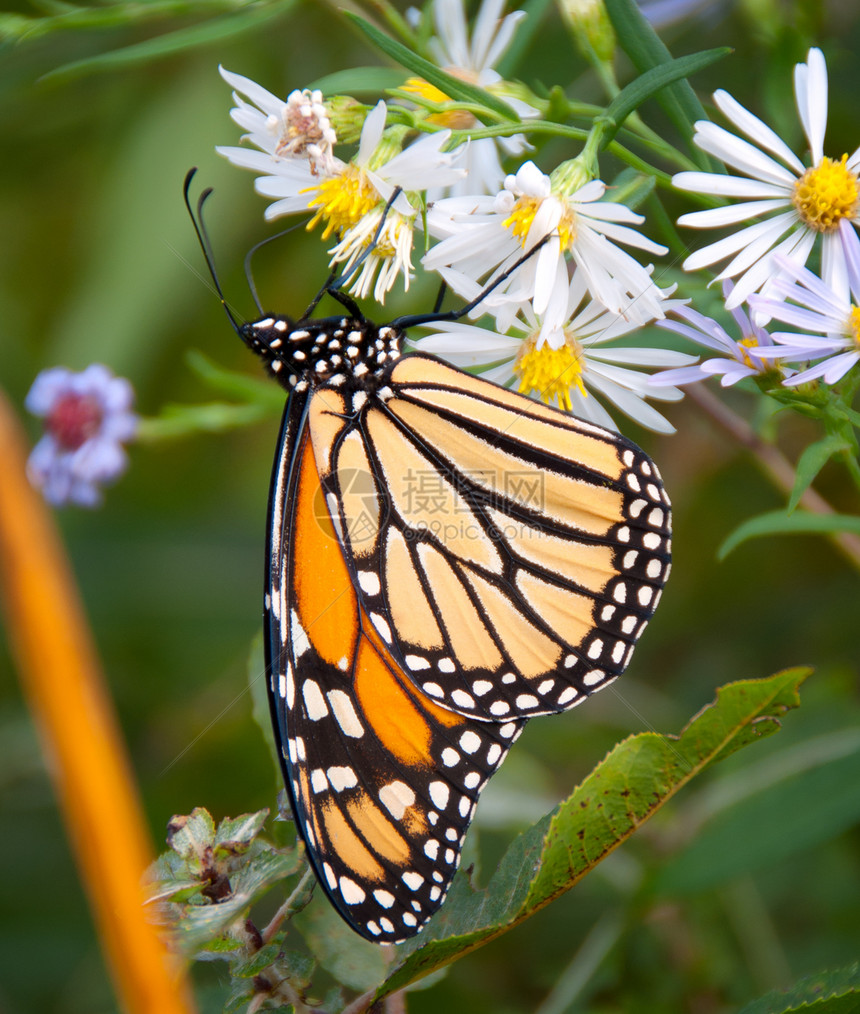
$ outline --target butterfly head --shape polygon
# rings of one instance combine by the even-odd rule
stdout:
[[[358,389],[371,389],[384,382],[383,378],[389,366],[401,356],[402,331],[388,326],[379,327],[367,321],[344,316],[295,322],[286,317],[270,315],[242,326],[240,333],[247,346],[263,359],[268,372],[286,389],[300,391],[325,385]]]

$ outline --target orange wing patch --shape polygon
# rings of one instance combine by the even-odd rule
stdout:
[[[501,762],[524,723],[515,721],[488,726],[441,707],[414,687],[384,642],[389,618],[362,610],[331,518],[318,510],[321,479],[312,443],[305,432],[299,439],[297,461],[287,498],[291,503],[291,550],[283,554],[287,610],[281,621],[284,677],[277,700],[288,787],[300,829],[321,883],[344,918],[364,937],[382,943],[396,942],[414,934],[441,905],[458,865],[463,840],[482,787]]]

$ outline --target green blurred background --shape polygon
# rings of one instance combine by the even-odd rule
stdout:
[[[726,683],[806,662],[816,667],[800,710],[787,716],[783,732],[707,773],[575,890],[514,932],[461,961],[439,982],[408,1000],[413,1012],[723,1012],[809,973],[850,963],[860,951],[860,698],[858,694],[858,576],[826,541],[800,537],[747,543],[719,564],[715,549],[740,520],[783,503],[749,459],[688,402],[668,410],[678,435],[663,438],[625,427],[658,461],[676,508],[675,570],[662,604],[623,681],[579,711],[532,723],[484,795],[467,852],[480,882],[514,834],[555,805],[619,738],[648,728],[674,733]],[[155,415],[166,402],[195,403],[217,398],[185,364],[189,348],[256,377],[258,369],[230,329],[210,288],[180,194],[185,171],[197,164],[200,184],[215,187],[208,218],[225,292],[246,313],[253,312],[241,268],[244,253],[268,232],[250,175],[227,166],[213,147],[238,141],[218,63],[283,95],[337,69],[377,62],[326,3],[261,4],[239,25],[207,20],[214,38],[154,58],[76,72],[57,68],[202,22],[219,4],[199,4],[183,17],[8,40],[0,50],[2,123],[0,381],[18,409],[37,371],[58,364],[77,369],[99,360],[133,381],[142,415]],[[217,817],[273,805],[278,784],[246,691],[249,644],[259,625],[266,496],[277,427],[277,417],[248,430],[131,448],[132,466],[96,513],[69,509],[58,514],[99,645],[159,849],[169,817],[203,804]],[[6,868],[0,899],[0,1013],[100,1014],[116,1009],[40,751],[3,638],[0,642],[0,800]],[[789,86],[791,67],[816,43],[829,57],[831,111],[827,150],[836,155],[856,148],[860,12],[856,3],[716,3],[662,33],[675,55],[727,44],[736,52],[694,82],[702,97],[722,86],[770,121],[797,150],[803,149]],[[255,278],[265,304],[280,312],[300,313],[325,276],[324,248],[299,232],[256,256]],[[600,101],[600,93],[549,9],[515,76],[560,84],[580,99]],[[226,975],[212,964],[198,969],[202,1010],[220,1010]],[[824,471],[818,488],[839,510],[859,512],[838,471]],[[783,448],[794,457],[815,434],[810,425],[787,418],[779,423]],[[385,312],[417,311],[433,302],[431,289],[418,287]],[[35,7],[5,4],[0,27],[8,33],[15,14],[37,14]],[[724,396],[744,416],[755,410],[748,394]]]

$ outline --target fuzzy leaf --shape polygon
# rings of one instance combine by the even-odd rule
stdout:
[[[713,762],[777,730],[784,712],[799,705],[798,687],[810,673],[807,669],[792,669],[765,679],[736,682],[718,690],[715,702],[701,710],[677,737],[648,732],[632,736],[615,747],[566,801],[536,825],[514,841],[485,889],[474,889],[462,872],[455,878],[447,902],[421,935],[400,947],[401,961],[377,992],[377,1000],[478,947],[517,924],[573,886],[695,776]]]
[[[270,811],[265,808],[256,812],[243,814],[235,818],[226,818],[219,824],[215,839],[215,845],[226,843],[231,845],[238,843],[247,845],[260,833]]]
[[[816,514],[804,511],[796,511],[792,514],[788,515],[781,511],[772,511],[750,518],[737,527],[723,542],[717,552],[718,559],[723,560],[744,541],[757,537],[773,535],[802,534],[832,534],[840,532],[849,532],[860,535],[860,517],[854,515],[830,514]]]

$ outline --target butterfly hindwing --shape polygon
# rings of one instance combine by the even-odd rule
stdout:
[[[284,420],[272,486],[267,623],[272,705],[285,777],[297,822],[317,876],[340,913],[361,935],[377,942],[392,943],[413,935],[441,905],[459,861],[461,846],[481,790],[522,728],[522,721],[483,723],[440,707],[416,688],[395,659],[359,599],[322,491],[313,438],[323,407],[338,409],[336,393],[323,390],[310,395],[292,395]],[[332,444],[343,446],[347,434],[337,431]]]
[[[331,515],[336,519],[361,604],[398,663],[422,692],[454,711],[493,721],[566,710],[610,682],[625,669],[637,640],[655,608],[670,568],[670,506],[655,466],[641,450],[623,437],[450,367],[429,355],[411,355],[390,366],[377,395],[351,405],[332,403],[329,392],[312,408],[311,426]]]

